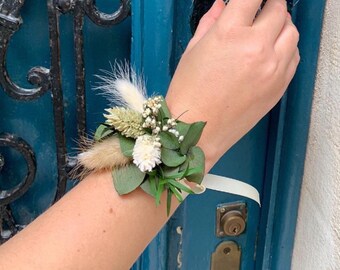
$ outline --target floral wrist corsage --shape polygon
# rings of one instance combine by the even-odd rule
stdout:
[[[106,110],[104,116],[107,120],[99,126],[95,132],[93,142],[87,141],[84,152],[78,155],[78,163],[83,169],[83,175],[91,172],[111,170],[115,189],[120,195],[127,194],[140,187],[147,193],[154,197],[158,206],[160,202],[161,194],[165,191],[167,195],[167,211],[169,215],[172,195],[176,197],[179,202],[183,201],[183,193],[196,193],[183,180],[196,183],[196,187],[204,189],[200,185],[203,179],[205,160],[204,154],[200,147],[196,146],[206,123],[200,122],[189,124],[173,118],[163,97],[157,96],[146,98],[146,92],[142,80],[137,78],[136,74],[127,68],[119,67],[117,72],[100,78],[104,81],[100,88],[104,90],[107,97],[116,105]]]

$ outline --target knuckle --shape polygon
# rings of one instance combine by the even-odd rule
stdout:
[[[291,25],[289,31],[289,38],[292,43],[297,44],[299,42],[300,36],[300,35],[297,29],[294,25]]]
[[[277,74],[279,67],[279,63],[276,59],[272,59],[272,60],[267,62],[264,68],[263,75],[264,73],[264,78],[265,80],[272,79]]]
[[[217,24],[216,22],[215,32],[217,36],[218,39],[222,41],[228,41],[233,40],[235,36],[236,36],[238,31],[235,27],[225,24],[218,22]]]
[[[258,58],[256,59],[261,59],[265,56],[267,49],[265,43],[261,41],[256,41],[258,42],[254,42],[250,47],[249,45],[250,50],[248,52],[250,55],[251,56]]]
[[[296,63],[299,64],[301,59],[301,57],[299,51],[297,51],[295,59],[296,59]]]
[[[298,42],[300,39],[300,34],[298,30],[294,24],[293,26],[292,33],[294,37],[294,39]]]

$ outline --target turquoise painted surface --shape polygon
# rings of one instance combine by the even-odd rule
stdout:
[[[16,134],[28,142],[33,148],[37,158],[37,175],[34,183],[27,193],[13,204],[13,212],[17,221],[21,224],[26,224],[32,220],[49,206],[54,196],[57,176],[53,118],[51,96],[49,92],[37,100],[27,102],[17,101],[10,98],[0,89],[0,132],[8,132]],[[100,73],[99,69],[110,69],[110,61],[130,59],[131,29],[131,19],[129,18],[122,23],[116,26],[105,28],[97,26],[87,19],[84,26],[85,42],[86,83],[87,99],[87,116],[88,132],[92,132],[98,123],[102,122],[102,112],[107,103],[104,99],[91,89],[98,81],[93,75]],[[14,82],[22,86],[30,87],[26,80],[27,71],[34,66],[50,67],[47,9],[47,0],[26,0],[21,13],[24,22],[20,29],[13,37],[9,45],[7,60],[9,73]],[[70,153],[74,153],[76,136],[75,93],[74,70],[73,19],[71,15],[63,15],[60,19],[62,82],[64,98],[67,144]],[[7,149],[0,149],[5,152],[8,166],[0,176],[0,187],[9,187],[22,180],[26,170],[24,163],[19,154]],[[112,12],[118,7],[119,0],[112,1],[96,1],[101,11]]]

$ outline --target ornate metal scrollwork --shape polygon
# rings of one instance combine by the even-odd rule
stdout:
[[[85,0],[83,1],[84,9],[87,15],[95,24],[103,26],[108,26],[120,23],[123,20],[129,15],[130,9],[130,0],[121,0],[121,2],[120,6],[118,10],[111,14],[107,14],[99,11],[97,7],[95,5],[95,0]]]
[[[53,109],[55,130],[58,179],[54,202],[61,198],[65,193],[69,170],[74,166],[74,159],[67,156],[65,131],[63,98],[61,80],[59,18],[61,14],[72,12],[74,19],[75,70],[77,119],[77,129],[79,137],[85,133],[86,125],[85,67],[83,48],[84,38],[83,33],[84,17],[88,16],[96,25],[107,26],[117,24],[126,18],[130,11],[130,0],[122,0],[118,10],[110,14],[103,13],[95,6],[95,0],[47,0],[50,38],[50,58],[51,62],[49,68],[39,67],[32,68],[28,73],[27,79],[36,88],[28,89],[20,87],[11,80],[6,68],[6,55],[10,40],[14,33],[19,30],[22,20],[20,16],[20,10],[25,0],[0,0],[0,84],[5,92],[14,99],[28,101],[38,98],[50,90],[53,104]],[[8,134],[1,134],[0,139],[0,146],[10,147],[19,151],[24,157],[27,163],[28,171],[25,180],[10,190],[0,191],[0,244],[17,232],[18,227],[12,215],[9,204],[25,193],[34,180],[36,169],[35,159],[32,148],[21,138]],[[0,154],[0,173],[5,163],[4,157]],[[2,230],[2,223],[7,224],[6,231]]]
[[[25,179],[16,186],[8,190],[0,190],[0,206],[4,206],[7,205],[15,200],[27,191],[28,188],[30,187],[34,180],[36,172],[36,161],[34,153],[31,147],[21,138],[11,134],[5,133],[0,134],[0,147],[9,147],[16,150],[21,153],[25,160],[27,165],[27,173]]]
[[[24,158],[26,162],[27,166],[27,171],[25,179],[15,186],[10,189],[6,190],[0,190],[0,243],[1,243],[17,232],[17,227],[15,223],[9,207],[8,205],[20,197],[25,194],[28,189],[34,181],[36,172],[36,161],[34,153],[31,147],[23,139],[7,133],[2,133],[4,134],[0,134],[0,147],[9,147],[18,151]],[[5,231],[2,228],[3,219],[8,227]],[[4,157],[0,156],[2,164],[1,169],[5,162]]]
[[[0,33],[1,31],[0,40],[0,83],[7,94],[13,98],[21,100],[30,100],[38,98],[48,90],[50,85],[49,70],[42,67],[36,67],[31,69],[28,73],[28,81],[38,87],[33,89],[26,89],[18,86],[10,79],[6,67],[6,53],[10,38],[19,28],[22,23],[22,20],[19,14],[20,9],[25,1],[23,0],[14,0],[10,1],[0,0]]]

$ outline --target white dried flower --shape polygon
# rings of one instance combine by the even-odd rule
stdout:
[[[143,172],[152,171],[153,168],[157,165],[161,163],[161,145],[158,140],[156,136],[152,136],[147,134],[137,138],[133,151],[133,163]]]

